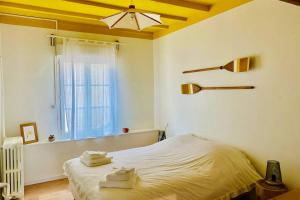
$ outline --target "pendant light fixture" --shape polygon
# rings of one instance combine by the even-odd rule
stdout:
[[[110,16],[102,19],[100,20],[108,25],[110,29],[116,28],[120,28],[136,30],[143,30],[144,28],[156,25],[162,25],[162,23],[160,19],[160,15],[151,13],[143,13],[136,10],[134,5],[130,5],[128,10]]]

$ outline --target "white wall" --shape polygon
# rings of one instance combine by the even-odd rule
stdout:
[[[3,60],[5,85],[6,117],[6,131],[8,136],[13,136],[20,135],[19,124],[33,121],[37,122],[38,129],[40,140],[47,140],[49,135],[57,132],[57,114],[55,109],[50,108],[54,101],[53,92],[53,73],[54,47],[49,46],[49,39],[45,36],[55,32],[55,30],[11,25],[0,24],[2,35]],[[138,129],[153,128],[154,124],[153,119],[153,54],[152,41],[148,40],[98,35],[63,31],[59,31],[57,34],[73,37],[78,37],[105,40],[112,41],[117,40],[127,44],[121,46],[118,55],[118,59],[119,113],[120,118],[119,123],[119,128],[128,127],[132,129]]]
[[[4,114],[5,116],[4,107],[4,84],[3,73],[2,56],[2,50],[1,46],[2,42],[1,37],[1,31],[0,34],[0,145],[2,145],[3,140],[5,137],[5,129]]]
[[[46,141],[49,135],[57,132],[57,112],[50,106],[54,103],[53,89],[53,74],[54,48],[49,45],[49,40],[46,35],[53,33],[53,30],[38,28],[0,24],[0,28],[2,42],[5,89],[5,116],[6,134],[8,137],[20,135],[20,131],[19,124],[32,121],[37,122],[39,137],[40,141]],[[118,55],[118,73],[119,127],[128,127],[131,129],[142,129],[153,128],[154,124],[153,109],[154,104],[153,101],[153,45],[152,41],[140,39],[124,38],[91,34],[86,34],[73,32],[59,31],[56,34],[72,37],[78,37],[111,41],[118,40],[126,45],[120,47]],[[63,162],[69,159],[80,155],[84,150],[91,149],[97,149],[107,151],[113,151],[147,145],[151,144],[157,141],[157,132],[150,131],[142,134],[124,135],[120,136],[78,141],[26,145],[24,149],[25,179],[25,184],[32,184],[62,177],[62,168]]]
[[[181,134],[189,132],[193,132],[205,137],[221,141],[238,147],[246,152],[251,158],[258,170],[264,175],[267,159],[275,159],[281,162],[284,182],[291,188],[300,187],[300,148],[299,144],[300,140],[300,94],[299,90],[300,80],[300,9],[296,6],[278,1],[268,0],[255,0],[244,5],[154,41],[154,55],[156,100],[155,119],[157,127],[163,128],[169,122],[168,134]],[[247,73],[233,73],[225,71],[206,72],[184,75],[180,72],[187,69],[224,64],[234,58],[251,55],[255,57],[252,70]],[[246,85],[256,85],[256,90],[240,91],[204,91],[196,95],[186,96],[180,94],[180,84],[186,82],[195,82],[205,86]]]

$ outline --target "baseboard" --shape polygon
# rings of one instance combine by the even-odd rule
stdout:
[[[51,181],[58,180],[66,178],[66,176],[64,175],[57,175],[59,176],[55,176],[47,178],[37,180],[29,181],[25,181],[25,186],[37,184]]]

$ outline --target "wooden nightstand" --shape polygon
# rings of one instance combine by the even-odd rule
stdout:
[[[281,185],[277,186],[268,185],[263,179],[256,182],[256,192],[257,200],[267,200],[280,195],[287,192],[288,190],[285,185]]]
[[[271,200],[300,200],[300,187],[299,189],[293,190],[277,197],[276,197]]]

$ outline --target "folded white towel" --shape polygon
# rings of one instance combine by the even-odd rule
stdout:
[[[92,163],[93,164],[105,161],[107,158],[113,159],[111,158],[113,157],[106,156],[108,157],[94,158],[90,159],[90,158],[84,156],[80,156],[80,159],[84,160],[86,162]]]
[[[118,168],[119,167],[113,167],[114,171],[114,173],[119,175],[124,174],[126,174],[130,172],[135,172],[135,168],[126,167],[122,167]]]
[[[99,184],[100,188],[117,188],[130,189],[134,188],[135,184],[136,184],[137,176],[134,172],[133,174],[130,178],[129,180],[125,181],[112,181],[108,180],[104,181],[100,181]]]
[[[85,151],[83,154],[84,157],[91,159],[99,158],[103,158],[106,157],[107,153],[106,152],[98,151]]]
[[[121,174],[117,173],[121,170],[116,170],[112,171],[113,172],[107,174],[106,176],[106,180],[109,181],[127,181],[134,175],[135,171],[133,170],[128,171],[127,173],[123,173]]]
[[[94,160],[89,160],[82,156],[80,157],[80,161],[84,164],[89,167],[92,167],[99,166],[111,163],[111,159],[113,158],[110,157],[105,157],[100,159],[102,160],[98,160],[96,163]]]

